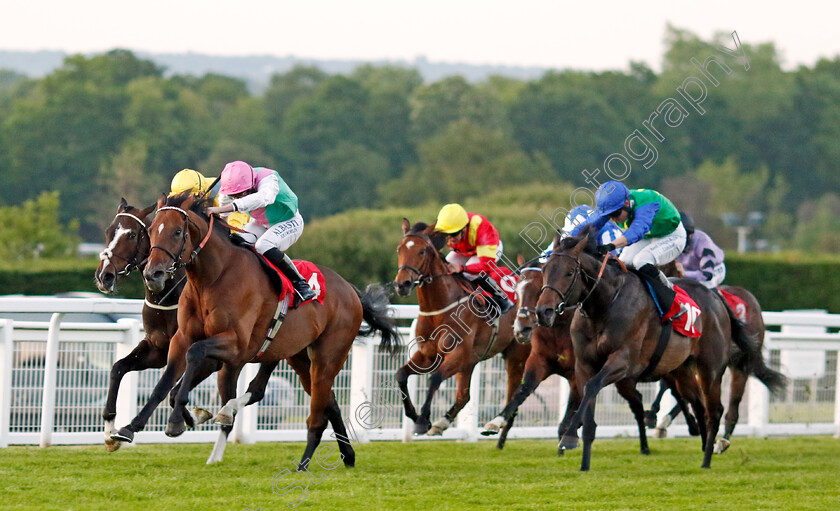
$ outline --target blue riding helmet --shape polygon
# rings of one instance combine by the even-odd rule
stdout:
[[[596,215],[603,217],[608,215],[622,208],[630,193],[627,187],[619,181],[611,180],[601,185],[596,193]]]

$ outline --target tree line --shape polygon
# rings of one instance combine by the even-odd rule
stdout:
[[[40,206],[56,209],[64,233],[99,242],[121,196],[137,206],[151,203],[180,168],[193,168],[215,177],[227,161],[241,159],[278,170],[300,197],[301,212],[308,221],[359,208],[400,208],[463,201],[528,183],[559,184],[570,189],[586,186],[583,170],[604,169],[612,154],[641,155],[645,144],[627,137],[638,130],[656,151],[656,162],[647,168],[651,154],[635,161],[626,183],[631,187],[658,187],[725,246],[735,246],[735,232],[723,223],[755,221],[755,235],[773,246],[814,251],[839,250],[840,176],[840,57],[790,71],[782,70],[780,53],[772,43],[741,45],[748,66],[719,51],[720,46],[733,48],[732,34],[721,33],[706,41],[684,30],[668,26],[661,73],[634,61],[622,72],[551,71],[531,82],[498,76],[474,84],[457,75],[426,84],[415,68],[362,65],[347,75],[329,75],[314,67],[301,66],[273,77],[265,93],[252,94],[242,79],[212,74],[202,76],[168,75],[162,67],[119,48],[95,57],[70,56],[58,70],[41,79],[30,79],[5,70],[0,75],[0,211]],[[713,53],[721,56],[731,72],[707,65],[720,84],[706,86],[700,113],[677,95],[679,87],[696,98],[701,91],[685,79],[704,75],[697,65]],[[687,114],[662,142],[640,127],[659,111],[659,122],[675,122],[681,110],[662,106],[669,97],[681,101]],[[23,229],[0,226],[0,240]],[[569,207],[569,197],[557,197],[557,206]]]

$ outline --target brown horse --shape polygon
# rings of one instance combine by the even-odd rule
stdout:
[[[517,302],[517,316],[514,326],[514,334],[521,343],[531,343],[531,351],[526,361],[523,379],[515,394],[498,416],[484,426],[483,435],[497,434],[501,427],[501,433],[497,447],[502,449],[508,432],[510,419],[515,416],[519,407],[543,380],[555,373],[569,380],[570,392],[565,414],[558,428],[559,443],[557,455],[563,455],[566,449],[574,448],[577,444],[577,431],[568,427],[582,397],[575,382],[575,359],[570,330],[573,314],[559,314],[551,327],[541,326],[535,322],[536,305],[543,285],[542,265],[537,258],[527,262],[520,253],[518,260],[521,279],[516,288]],[[640,393],[627,380],[616,383],[619,394],[627,400],[639,426],[640,434],[640,453],[650,454],[643,424],[643,404]],[[686,406],[685,402],[680,398],[681,406]]]
[[[113,452],[120,447],[122,442],[114,427],[117,397],[121,381],[126,373],[151,368],[160,368],[165,366],[171,337],[177,329],[178,301],[186,280],[186,271],[181,267],[172,275],[161,292],[154,292],[146,288],[142,314],[145,336],[130,354],[116,362],[112,368],[108,392],[103,417],[106,423],[105,432],[106,449]],[[148,216],[156,207],[156,203],[142,210],[129,205],[122,199],[115,218],[106,230],[106,248],[101,255],[101,261],[95,275],[95,280],[100,291],[107,294],[115,293],[118,281],[136,270],[144,268],[150,249],[148,230]],[[310,361],[305,349],[286,361],[300,377],[305,391],[310,393],[309,382]],[[221,461],[226,439],[232,427],[222,425],[222,432],[207,463]],[[263,392],[273,369],[277,364],[262,364],[254,386]],[[193,388],[211,373],[220,368],[220,364],[210,363],[195,378],[189,388]],[[212,418],[212,414],[200,409],[193,409],[194,426]],[[170,395],[170,400],[174,401],[175,392],[179,388],[177,384]],[[334,430],[339,430],[334,417],[330,416]],[[132,441],[133,435],[123,441]]]
[[[306,469],[329,419],[333,423],[343,461],[349,467],[355,464],[355,454],[350,443],[340,440],[347,437],[339,408],[331,389],[335,377],[344,363],[364,318],[371,329],[381,331],[383,347],[393,348],[399,337],[387,317],[387,310],[367,293],[363,294],[330,269],[318,266],[325,280],[323,303],[309,302],[289,311],[274,340],[262,351],[263,343],[274,317],[281,288],[264,270],[261,258],[251,249],[233,244],[224,225],[214,224],[202,211],[210,202],[198,200],[188,194],[159,200],[157,214],[149,229],[152,248],[144,273],[147,287],[154,291],[162,289],[170,275],[180,266],[186,269],[187,283],[179,301],[178,329],[171,339],[166,368],[148,403],[128,427],[118,433],[139,431],[182,373],[184,381],[193,381],[206,359],[223,365],[219,377],[219,386],[223,399],[234,396],[236,380],[244,364],[259,359],[264,365],[244,396],[227,400],[216,421],[231,427],[236,410],[258,400],[274,365],[305,350],[309,353],[308,371],[301,375],[302,383],[312,396],[307,443],[299,468]],[[178,390],[166,432],[170,436],[179,436],[193,419],[186,408],[190,387],[185,385]]]
[[[744,355],[734,342],[730,347],[730,389],[729,404],[725,418],[725,429],[723,437],[718,440],[713,453],[718,454],[725,452],[731,443],[730,439],[739,418],[739,406],[742,400],[749,374],[740,369],[739,359]],[[735,286],[720,286],[724,290],[731,293],[745,301],[747,308],[744,330],[760,353],[764,343],[765,329],[761,307],[755,296],[743,287]],[[655,421],[662,397],[667,388],[663,385],[651,406],[651,410],[645,413],[648,427],[656,427],[656,436],[663,437],[667,436],[667,428],[680,412],[679,405],[675,406],[657,425]],[[786,385],[786,378],[780,373],[769,368],[762,357],[757,357],[751,370],[762,382],[770,382],[769,389],[780,389]],[[661,268],[668,277],[683,277],[684,273],[680,271],[675,263],[671,263]]]
[[[440,252],[445,242],[445,235],[434,232],[434,227],[419,222],[413,228],[405,217],[402,224],[404,236],[397,249],[399,269],[395,279],[398,294],[406,297],[415,286],[420,310],[416,330],[417,350],[406,364],[397,371],[396,378],[401,390],[406,416],[415,422],[415,434],[440,435],[447,428],[470,399],[470,381],[476,364],[501,352],[505,359],[508,378],[507,400],[511,398],[521,379],[525,361],[530,350],[529,346],[515,342],[512,333],[512,325],[515,313],[513,309],[499,318],[498,310],[490,301],[483,299],[466,279],[450,273]],[[442,382],[454,374],[457,382],[456,400],[444,417],[430,424],[432,398]],[[410,375],[429,374],[428,393],[419,415],[416,411],[408,393],[407,381]]]
[[[640,278],[611,264],[603,265],[595,255],[595,238],[590,239],[587,228],[577,237],[555,238],[555,249],[544,268],[544,287],[537,305],[537,316],[540,324],[551,325],[557,312],[572,307],[579,308],[572,321],[571,330],[576,360],[575,373],[583,398],[571,422],[572,429],[583,425],[583,450],[581,470],[589,470],[596,425],[594,420],[595,398],[602,387],[625,379],[633,381],[653,381],[663,378],[691,403],[700,426],[704,453],[702,467],[709,468],[723,408],[720,402],[721,377],[729,360],[728,347],[733,340],[743,351],[742,367],[747,370],[759,354],[730,310],[718,296],[695,281],[684,279],[677,281],[702,310],[697,327],[702,336],[693,339],[674,332],[657,362],[655,354],[662,328],[670,328],[661,322],[656,306]]]

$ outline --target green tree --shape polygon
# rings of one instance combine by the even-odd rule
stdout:
[[[79,226],[75,219],[63,225],[59,220],[60,204],[58,191],[42,192],[36,199],[26,200],[19,206],[0,207],[0,260],[21,260],[42,258],[55,258],[75,256],[80,239],[76,234]]]
[[[454,122],[464,121],[488,129],[507,129],[504,106],[491,93],[469,83],[462,76],[452,76],[417,89],[412,97],[411,130],[415,141],[423,141],[447,129]]]
[[[833,192],[822,196],[817,200],[805,201],[798,210],[798,221],[794,239],[796,247],[806,252],[822,252],[836,254],[840,251],[840,197]]]

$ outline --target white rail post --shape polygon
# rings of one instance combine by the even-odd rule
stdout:
[[[767,436],[766,430],[769,422],[769,414],[770,394],[768,389],[755,377],[750,377],[748,381],[748,424],[752,430],[752,436],[757,437],[763,437]],[[766,360],[770,359],[766,340],[762,353],[762,357]],[[771,332],[765,333],[765,339],[769,340],[773,337]]]
[[[0,319],[0,362],[0,448],[4,448],[8,446],[8,439],[10,427],[10,420],[12,373],[13,349],[13,321],[8,319]]]
[[[115,424],[126,424],[136,416],[137,409],[139,378],[139,372],[133,371],[125,374],[120,385],[120,391],[117,398]],[[115,345],[115,362],[129,355],[142,339],[142,324],[139,320],[130,318],[121,318],[116,322],[125,328],[122,342]],[[126,443],[125,445],[137,445],[134,443]]]
[[[565,416],[571,389],[568,380],[561,376],[557,376],[559,383],[559,392],[558,394],[559,400],[557,424],[560,424]]]
[[[840,438],[840,351],[836,352],[837,361],[835,368],[835,399],[834,422],[836,431],[834,437],[836,438]]]
[[[482,387],[481,374],[483,361],[476,364],[471,377],[470,388],[470,399],[464,407],[458,414],[456,420],[456,428],[464,432],[464,436],[461,441],[470,442],[477,442],[478,438],[478,427],[479,405],[482,393]]]
[[[49,325],[47,340],[44,373],[44,384],[42,396],[41,424],[40,439],[40,447],[45,448],[50,446],[54,423],[56,390],[57,362],[59,343],[59,337],[61,325],[64,313],[54,313],[51,318]]]
[[[368,431],[377,422],[374,414],[378,412],[373,401],[373,368],[374,362],[373,358],[374,350],[370,337],[362,337],[355,340],[352,346],[350,407],[348,419],[352,424],[359,442],[366,443],[370,441]]]
[[[415,428],[414,422],[406,416],[403,411],[402,420],[402,443],[412,442]],[[406,352],[406,361],[410,360],[413,355],[417,350],[416,343],[412,342],[417,336],[416,334],[417,320],[415,317],[410,325],[409,342]],[[417,405],[417,392],[419,376],[408,377],[407,387],[408,389],[408,395],[411,402]]]
[[[259,410],[259,402],[246,406],[240,412],[235,422],[236,434],[236,442],[244,444],[253,444],[256,440],[257,422]],[[259,369],[259,364],[250,363],[245,365],[238,382],[238,390],[237,397],[243,395],[247,390],[249,383],[257,376]]]

